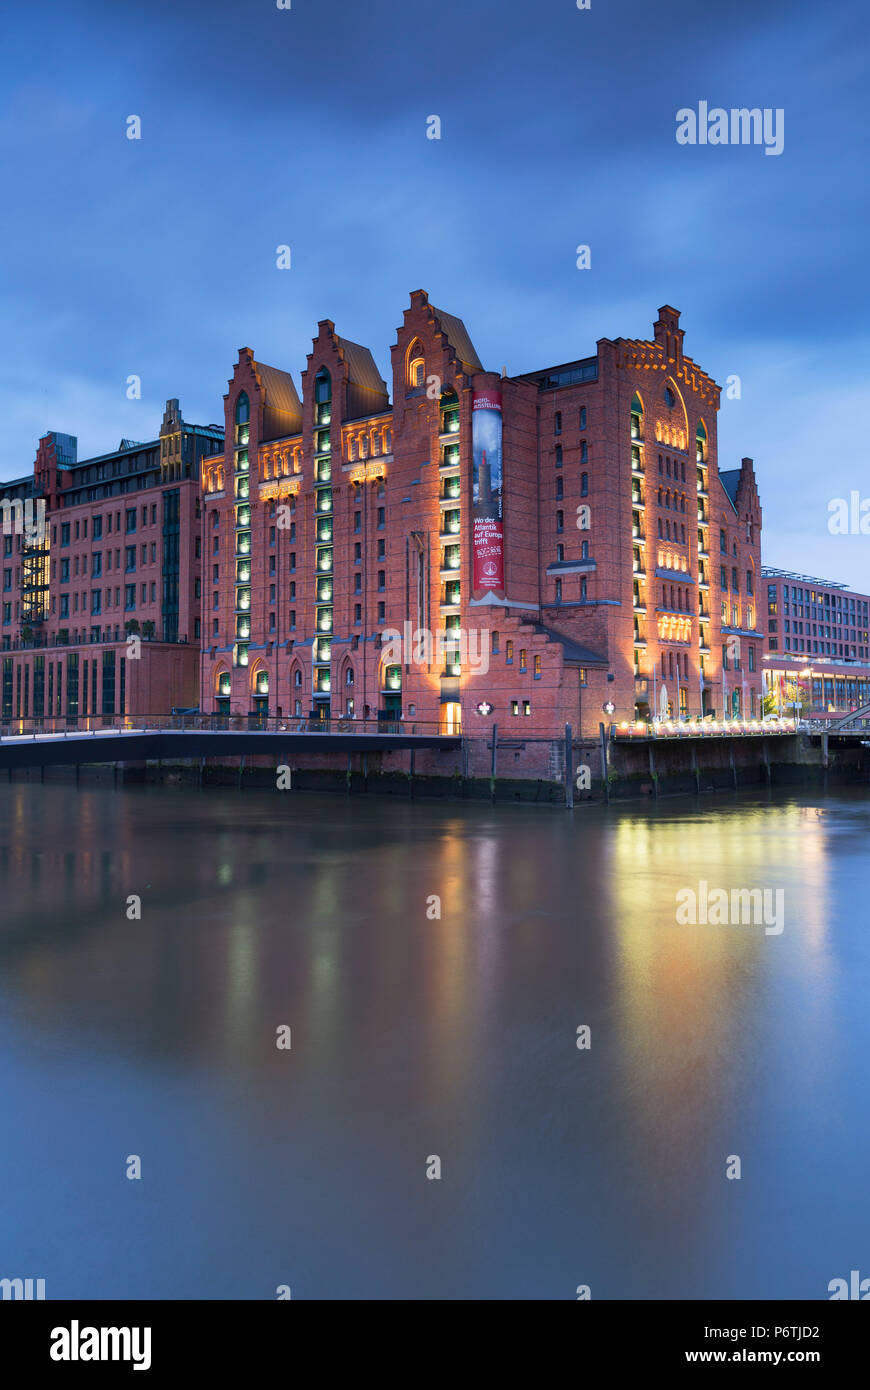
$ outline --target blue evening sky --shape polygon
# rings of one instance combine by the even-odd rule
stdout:
[[[0,53],[0,145],[4,193],[0,295],[6,350],[0,478],[29,472],[38,436],[51,428],[78,435],[80,458],[156,434],[165,398],[178,395],[185,418],[202,423],[222,419],[222,396],[240,345],[299,377],[319,319],[333,318],[339,333],[368,345],[389,381],[389,352],[411,289],[426,288],[433,303],[463,318],[485,366],[515,374],[590,354],[598,337],[649,336],[658,305],[680,308],[687,352],[717,379],[740,375],[743,399],[722,402],[719,465],[754,457],[764,509],[763,560],[870,589],[870,537],[829,535],[828,500],[870,490],[866,461],[868,32],[867,0],[737,0],[709,7],[690,0],[594,0],[585,12],[572,0],[293,0],[289,11],[268,0],[98,0],[81,4],[45,0],[7,13]],[[699,103],[784,108],[785,152],[767,157],[761,147],[677,146],[675,112]],[[592,246],[592,269],[576,270],[575,246]],[[292,247],[292,270],[276,269],[276,246]],[[142,401],[127,401],[125,381],[141,375]],[[130,114],[142,117],[142,140],[124,136]],[[426,140],[426,117],[442,120],[442,140]]]

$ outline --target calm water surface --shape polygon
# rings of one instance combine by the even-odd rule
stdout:
[[[870,1267],[867,980],[870,975],[870,799],[864,791],[818,799],[679,801],[609,810],[393,802],[389,799],[170,788],[85,789],[20,784],[0,787],[0,1277],[45,1277],[47,1298],[272,1298],[282,1283],[298,1298],[571,1298],[581,1282],[598,1298],[826,1298],[828,1280]],[[712,886],[784,889],[785,930],[777,937],[758,927],[676,925],[675,893],[702,880]],[[142,1157],[142,1181],[126,1179],[129,1154]],[[576,1028],[591,1026],[592,1050],[576,1049]],[[128,895],[142,898],[142,921],[126,918]],[[741,1157],[742,1179],[725,1179],[728,1155]],[[291,1051],[275,1048],[279,1025],[292,1028]],[[441,1181],[426,1180],[428,1156],[441,1158]],[[441,920],[427,919],[427,898],[439,895]]]

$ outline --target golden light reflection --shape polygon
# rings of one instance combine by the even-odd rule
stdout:
[[[761,1046],[758,1029],[770,1030],[771,1000],[791,997],[796,969],[815,1014],[820,1056],[828,1056],[823,1042],[831,1000],[828,918],[830,896],[824,813],[794,804],[663,816],[625,817],[614,827],[612,866],[617,1016],[614,1032],[622,1050],[626,1123],[663,1183],[676,1192],[679,1176],[690,1171],[699,1134],[717,1130],[747,1098],[734,1096],[735,1079],[747,1070],[737,1063],[750,1049]],[[702,879],[712,888],[784,890],[784,933],[767,935],[763,925],[679,925],[676,920],[677,892],[697,888]],[[720,1144],[729,1143],[724,1127]]]

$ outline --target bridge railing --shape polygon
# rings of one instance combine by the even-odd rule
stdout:
[[[173,732],[259,732],[273,734],[331,734],[416,736],[429,738],[437,736],[458,736],[460,730],[448,730],[436,722],[394,719],[367,719],[348,717],[319,718],[266,716],[257,714],[238,715],[187,712],[167,715],[92,715],[79,717],[27,718],[0,720],[0,738],[9,739],[117,735],[162,731]]]

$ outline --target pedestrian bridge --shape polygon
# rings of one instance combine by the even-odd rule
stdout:
[[[198,758],[268,756],[282,763],[285,754],[338,752],[357,753],[426,749],[449,750],[461,747],[460,732],[444,733],[438,725],[407,721],[274,719],[234,716],[180,715],[155,717],[100,717],[85,720],[13,721],[0,728],[0,769]]]

